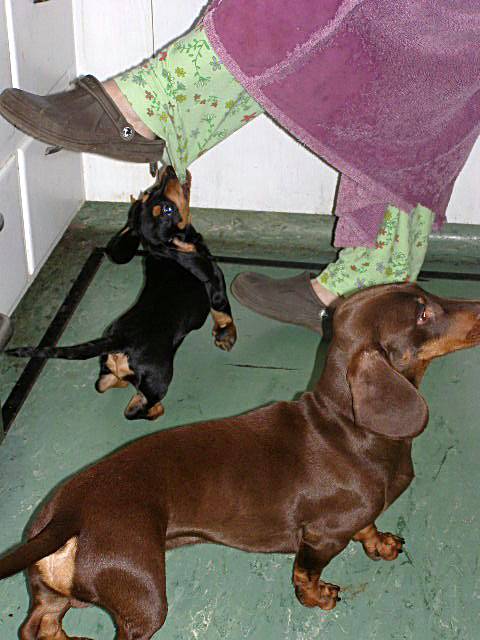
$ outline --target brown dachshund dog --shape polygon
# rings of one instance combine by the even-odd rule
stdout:
[[[333,321],[334,333],[322,376],[313,392],[304,393],[298,402],[279,402],[240,416],[175,428],[142,438],[80,473],[60,487],[36,517],[27,542],[0,560],[0,579],[27,568],[33,605],[19,637],[23,640],[68,640],[61,623],[68,608],[96,604],[111,612],[117,626],[117,640],[148,640],[163,625],[167,612],[165,577],[165,551],[184,545],[206,542],[226,545],[247,551],[295,554],[293,581],[296,594],[302,605],[330,610],[337,604],[339,587],[321,580],[326,565],[353,540],[359,541],[371,559],[395,560],[404,540],[376,529],[375,519],[406,490],[414,476],[411,457],[412,440],[427,427],[428,407],[417,389],[430,360],[447,353],[480,344],[480,302],[448,300],[427,293],[414,284],[380,286],[363,291],[338,304]]]

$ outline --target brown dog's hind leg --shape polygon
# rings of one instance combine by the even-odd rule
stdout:
[[[353,538],[354,541],[361,542],[366,555],[373,560],[376,561],[383,559],[389,561],[395,560],[399,554],[403,552],[402,546],[405,542],[405,539],[388,532],[379,532],[374,522],[358,532]]]
[[[322,571],[330,561],[334,557],[344,549],[347,543],[336,540],[329,543],[327,539],[310,542],[302,541],[295,558],[293,574],[293,581],[295,589],[295,594],[300,603],[307,607],[318,607],[327,611],[333,609],[340,600],[339,593],[340,587],[331,583],[327,583],[320,579]]]
[[[168,612],[165,572],[165,528],[161,515],[156,512],[155,517],[149,518],[141,504],[136,510],[134,503],[127,503],[131,505],[127,515],[122,509],[117,513],[111,513],[111,522],[105,523],[95,534],[99,536],[95,541],[95,545],[86,549],[82,558],[79,553],[80,576],[86,575],[86,580],[95,593],[95,603],[104,608],[113,616],[117,629],[116,640],[149,640],[164,624]],[[108,558],[108,570],[101,570],[102,558]],[[100,567],[94,575],[90,574],[92,565]],[[113,536],[104,535],[106,531],[114,532]]]
[[[62,622],[65,615],[72,606],[80,606],[80,602],[75,605],[68,597],[63,596],[48,588],[43,582],[35,568],[32,568],[29,572],[29,578],[32,602],[30,611],[20,631],[20,640],[91,640],[87,638],[71,638],[67,636],[62,627]]]

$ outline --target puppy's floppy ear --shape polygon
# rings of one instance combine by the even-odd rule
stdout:
[[[357,353],[350,365],[346,375],[351,390],[355,423],[357,426],[392,439],[414,438],[424,430],[428,421],[428,407],[416,387],[394,369],[387,360],[385,356],[376,349],[369,349]]]
[[[139,246],[140,240],[139,236],[135,229],[135,222],[138,211],[141,206],[140,201],[134,200],[131,205],[128,216],[127,224],[123,227],[121,231],[111,238],[106,248],[106,254],[112,261],[118,264],[124,264],[129,262],[134,256]]]

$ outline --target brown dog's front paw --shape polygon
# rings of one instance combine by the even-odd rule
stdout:
[[[295,585],[295,594],[300,603],[304,606],[309,607],[318,607],[327,611],[334,609],[337,603],[341,598],[339,597],[340,587],[330,583],[326,583],[318,579],[307,583]]]
[[[377,561],[382,559],[384,560],[391,561],[396,559],[400,553],[403,553],[403,544],[405,544],[405,540],[398,536],[388,532],[382,532],[378,531],[374,539],[363,544],[366,555],[373,560]]]
[[[226,351],[230,351],[233,347],[236,341],[237,337],[236,325],[232,322],[222,327],[217,324],[213,327],[212,334],[214,337],[214,344],[219,348]]]

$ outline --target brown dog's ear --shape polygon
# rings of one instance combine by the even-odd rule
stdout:
[[[369,431],[394,439],[413,438],[419,435],[426,427],[428,420],[428,408],[425,402],[414,385],[396,371],[379,351],[374,349],[363,351],[356,355],[347,372],[347,379],[352,393],[354,417],[356,425]]]

